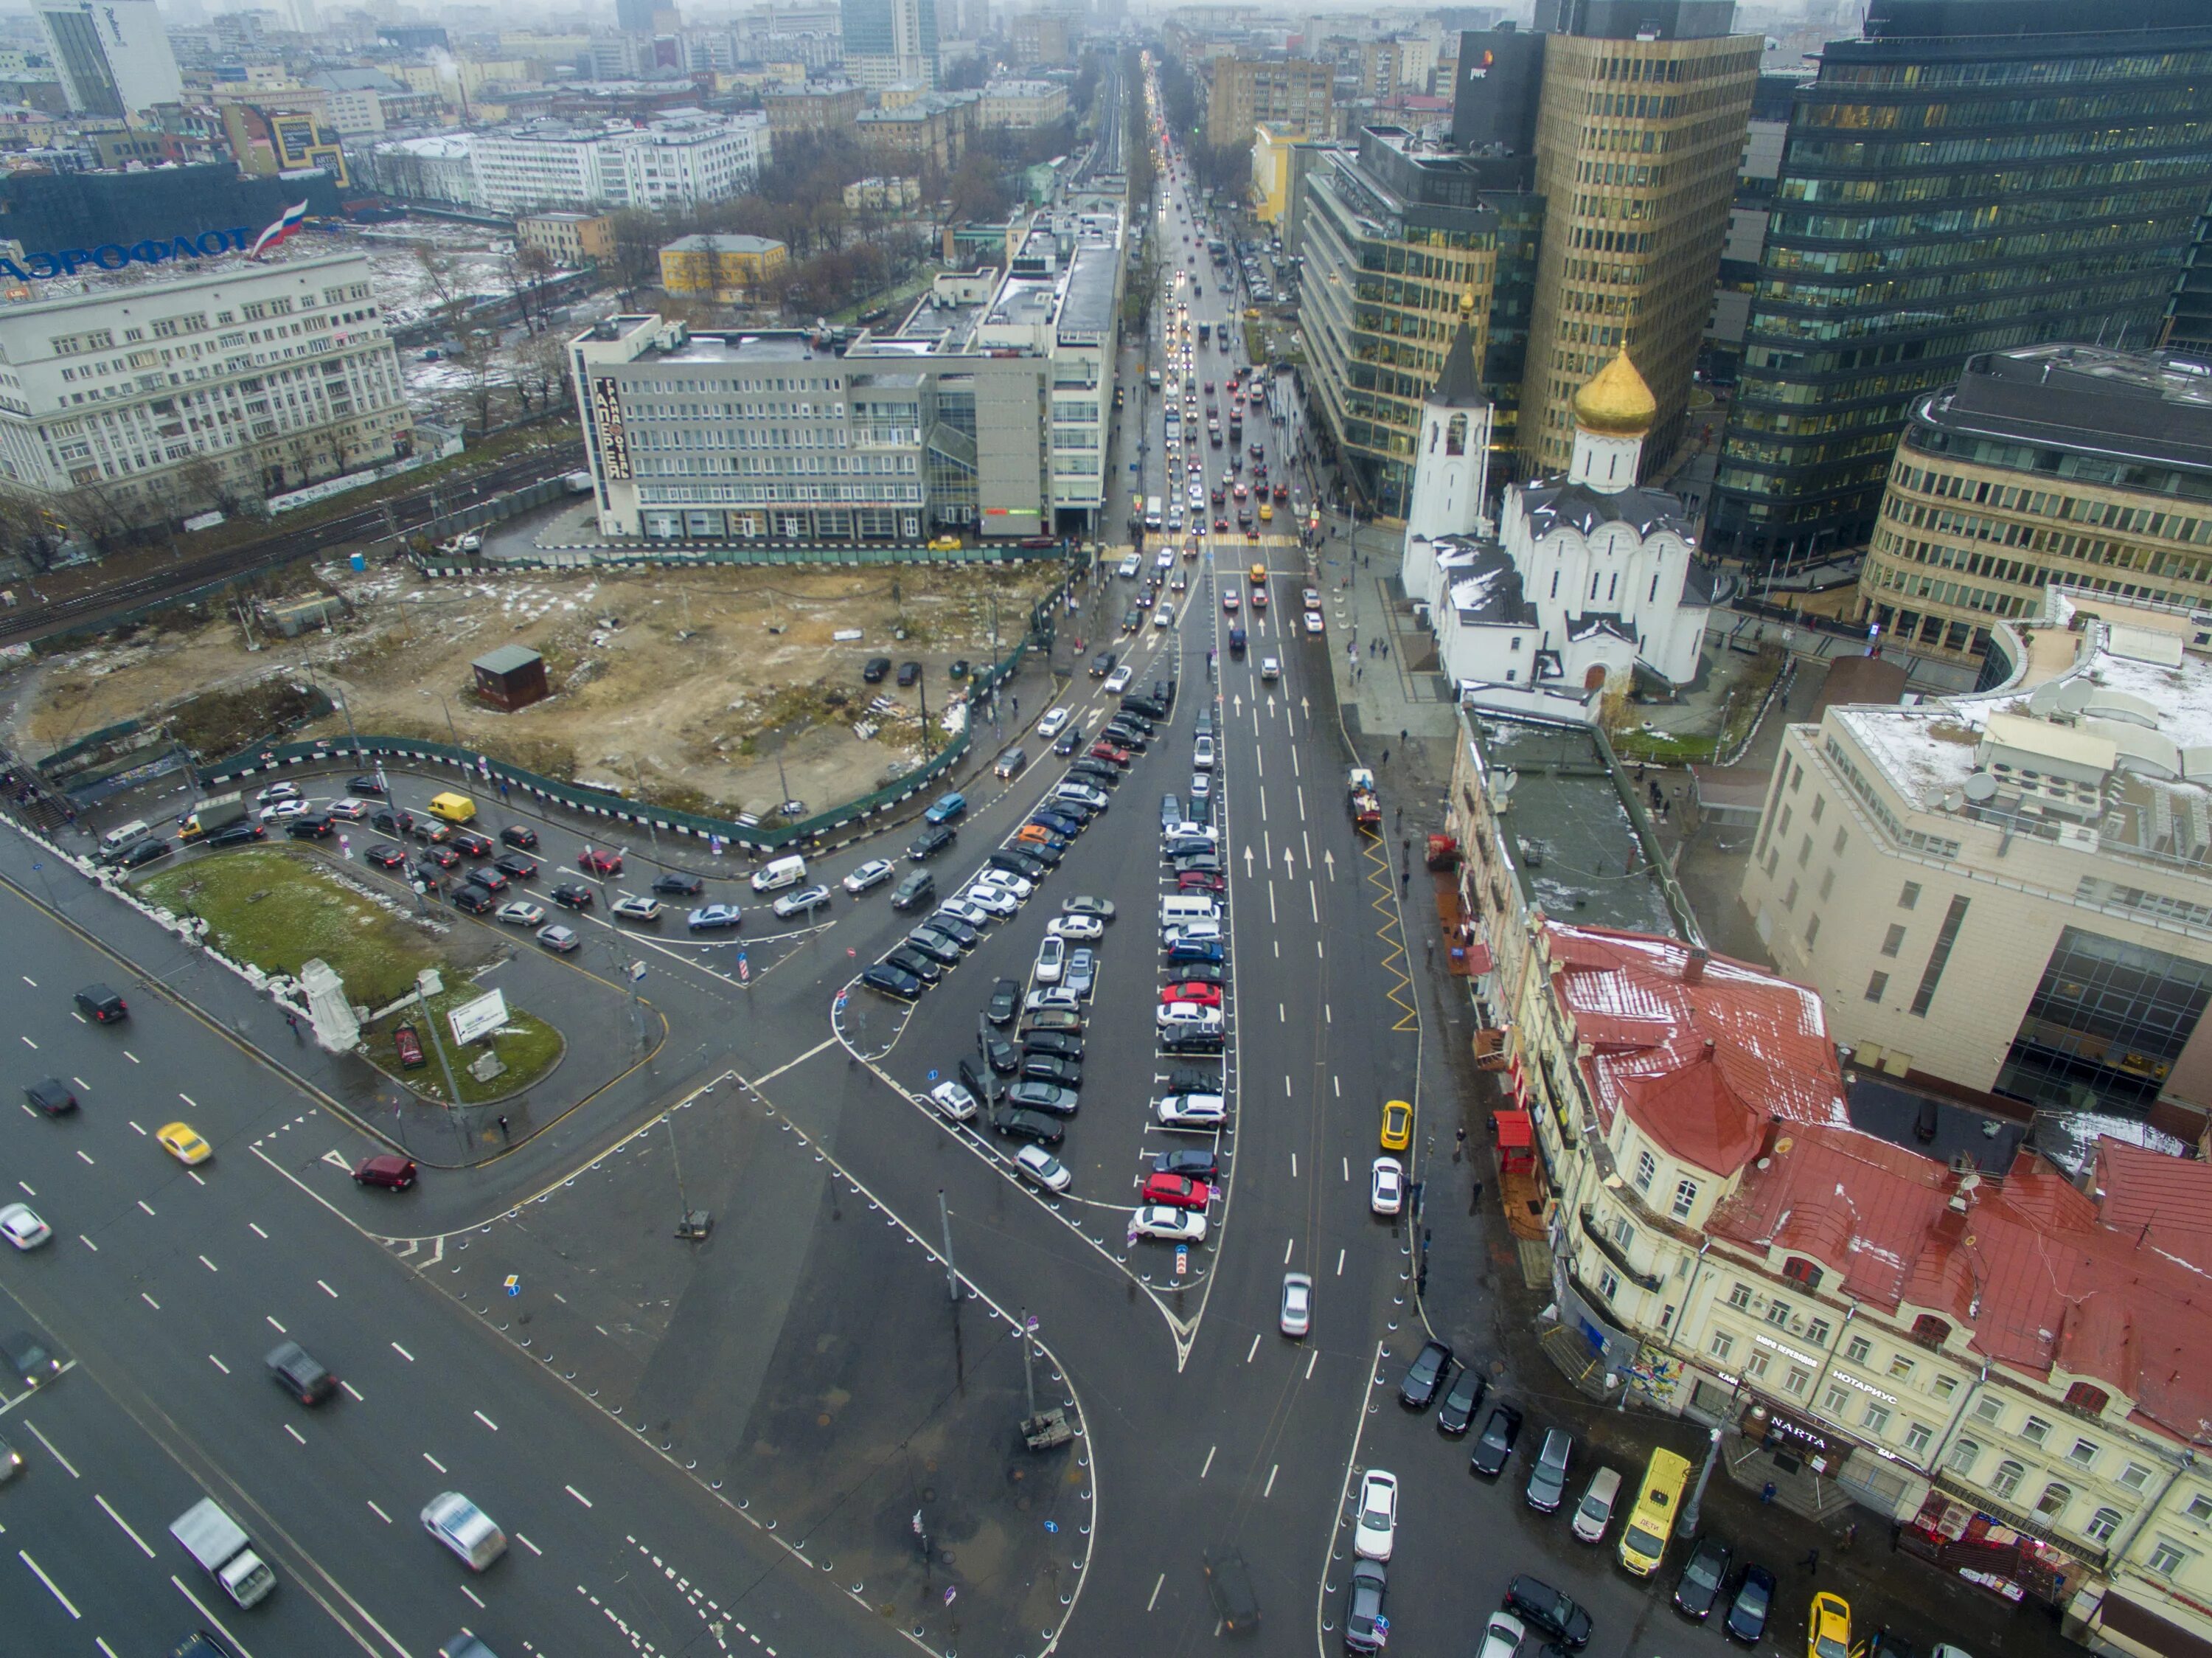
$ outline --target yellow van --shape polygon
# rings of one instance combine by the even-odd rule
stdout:
[[[431,800],[427,808],[429,814],[455,824],[466,824],[477,815],[477,805],[470,796],[452,792],[440,793]]]

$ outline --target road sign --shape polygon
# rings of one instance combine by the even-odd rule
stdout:
[[[641,981],[647,972],[647,965],[641,960],[631,961],[627,970],[629,979],[634,983]]]
[[[504,1288],[507,1295],[511,1297],[519,1296],[520,1289],[519,1275],[508,1274],[504,1280]]]

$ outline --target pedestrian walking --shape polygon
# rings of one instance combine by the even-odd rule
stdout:
[[[1778,1493],[1778,1488],[1775,1481],[1770,1480],[1765,1483],[1759,1499],[1763,1505],[1771,1504],[1776,1499]]]
[[[503,1113],[496,1119],[497,1125],[502,1136],[503,1140],[511,1140],[511,1133],[508,1116]]]
[[[1843,1535],[1839,1546],[1841,1551],[1847,1553],[1852,1551],[1855,1546],[1858,1527],[1855,1520],[1848,1524]]]
[[[1815,1546],[1809,1549],[1799,1564],[1801,1570],[1808,1573],[1816,1573],[1820,1564],[1820,1549]]]
[[[1384,765],[1388,765],[1389,756],[1389,750],[1386,747],[1382,752],[1380,763]]]

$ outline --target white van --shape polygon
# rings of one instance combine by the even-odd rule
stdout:
[[[101,848],[104,852],[113,853],[131,845],[151,833],[149,824],[142,820],[134,820],[105,832],[101,838]]]
[[[807,868],[803,856],[793,855],[771,860],[751,876],[751,887],[756,893],[763,893],[797,885],[807,878]]]
[[[1198,922],[1218,923],[1221,918],[1221,909],[1210,899],[1194,894],[1163,897],[1159,903],[1159,925],[1163,928],[1186,926]]]

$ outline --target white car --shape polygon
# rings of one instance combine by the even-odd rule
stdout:
[[[1293,1271],[1285,1273],[1283,1280],[1279,1320],[1280,1332],[1287,1337],[1303,1338],[1310,1332],[1313,1293],[1312,1279],[1307,1274]]]
[[[848,893],[856,896],[891,878],[896,872],[895,866],[888,861],[877,859],[864,863],[842,879],[842,885]]]
[[[1138,576],[1142,567],[1139,556],[1133,552],[1123,558],[1117,567],[1117,573],[1121,578],[1133,579]]]
[[[1218,1094],[1187,1094],[1165,1095],[1155,1103],[1155,1118],[1163,1127],[1209,1130],[1219,1128],[1226,1122],[1225,1098]]]
[[[1066,1191],[1072,1184],[1072,1173],[1060,1161],[1042,1147],[1032,1143],[1024,1145],[1018,1149],[1012,1159],[1017,1173],[1024,1179],[1049,1192],[1059,1192]]]
[[[957,901],[960,905],[981,911],[991,917],[1003,918],[1015,914],[1018,908],[1018,901],[1012,893],[998,886],[980,884],[961,894]]]
[[[256,797],[256,804],[263,805],[279,801],[298,798],[301,793],[297,785],[290,782],[277,782],[262,789]]]
[[[1069,709],[1062,707],[1048,710],[1038,722],[1036,735],[1040,740],[1049,740],[1064,728],[1071,716]]]
[[[1073,800],[1096,812],[1105,812],[1109,803],[1109,797],[1100,789],[1074,782],[1063,782],[1054,789],[1051,798]]]
[[[1047,925],[1048,935],[1059,939],[1080,942],[1097,941],[1103,937],[1104,925],[1097,917],[1087,915],[1064,915],[1052,919]]]
[[[1218,1033],[1224,1025],[1220,1009],[1188,1002],[1175,1002],[1163,1004],[1158,1009],[1158,1025],[1161,1031]]]
[[[1393,1472],[1371,1468],[1362,1477],[1353,1540],[1357,1557],[1388,1563],[1394,1549],[1399,1482]]]
[[[1263,682],[1273,682],[1279,680],[1281,672],[1279,660],[1273,656],[1262,657],[1261,667],[1261,678]]]
[[[296,798],[287,798],[280,800],[261,810],[258,815],[260,820],[265,823],[304,815],[309,811],[307,802]]]
[[[1081,1015],[1082,1008],[1081,998],[1072,990],[1056,986],[1052,988],[1032,990],[1024,998],[1023,1008],[1024,1012],[1036,1012],[1042,1010],[1057,1010]]]
[[[1222,923],[1217,921],[1200,921],[1164,929],[1160,936],[1164,953],[1179,943],[1207,943],[1226,946],[1227,936]]]
[[[533,903],[518,900],[501,905],[495,912],[495,918],[503,923],[534,929],[544,925],[546,912],[542,907]]]
[[[358,821],[366,816],[369,808],[369,803],[356,797],[346,797],[325,808],[326,816],[349,821]]]
[[[0,1209],[0,1234],[18,1251],[27,1251],[48,1241],[52,1234],[51,1227],[25,1204],[15,1203]]]
[[[1104,692],[1109,694],[1120,694],[1127,690],[1133,676],[1133,668],[1128,666],[1117,667],[1106,679],[1103,686]]]
[[[1174,616],[1172,605],[1160,604],[1154,610],[1152,625],[1157,629],[1164,629],[1173,625]]]
[[[1066,945],[1062,938],[1055,935],[1048,936],[1042,941],[1033,967],[1033,977],[1039,984],[1058,984],[1062,976],[1066,961]]]
[[[420,1520],[428,1533],[457,1555],[471,1570],[481,1572],[506,1552],[507,1540],[498,1527],[476,1505],[459,1492],[447,1491],[436,1496],[420,1511]]]
[[[1527,1638],[1527,1627],[1516,1617],[1503,1612],[1495,1612],[1488,1618],[1478,1658],[1513,1658]]]
[[[1389,1216],[1401,1214],[1405,1200],[1405,1177],[1402,1165],[1397,1158],[1385,1155],[1373,1161],[1370,1175],[1370,1209],[1374,1214]]]
[[[1209,801],[1211,793],[1211,778],[1208,774],[1202,772],[1193,773],[1188,791],[1190,799],[1194,802]]]
[[[1162,548],[1156,556],[1155,567],[1162,571],[1172,568],[1174,557],[1172,549]],[[1194,491],[1199,497],[1190,503],[1194,506],[1202,504],[1202,491]]]
[[[1032,883],[1025,878],[1012,871],[992,868],[981,871],[975,879],[978,885],[998,887],[1009,892],[1018,899],[1024,900],[1032,895],[1034,889]]]
[[[1178,1243],[1200,1243],[1206,1237],[1207,1222],[1204,1214],[1163,1204],[1145,1205],[1133,1211],[1130,1224],[1132,1232],[1135,1236]]]
[[[973,1119],[978,1111],[977,1102],[969,1089],[957,1082],[947,1081],[937,1084],[929,1090],[928,1099],[945,1117],[957,1122],[965,1122]]]
[[[656,924],[665,908],[659,901],[647,897],[623,893],[610,906],[610,913],[616,917],[647,924]]]
[[[936,914],[959,921],[979,930],[988,926],[994,918],[991,913],[980,906],[968,902],[963,898],[947,900],[939,905]]]
[[[1213,739],[1208,735],[1200,735],[1195,739],[1193,763],[1195,769],[1200,771],[1211,771],[1215,766],[1215,747]]]
[[[1324,627],[1322,614],[1316,610],[1310,610],[1304,613],[1303,622],[1305,632],[1310,636],[1318,636],[1323,632]]]

